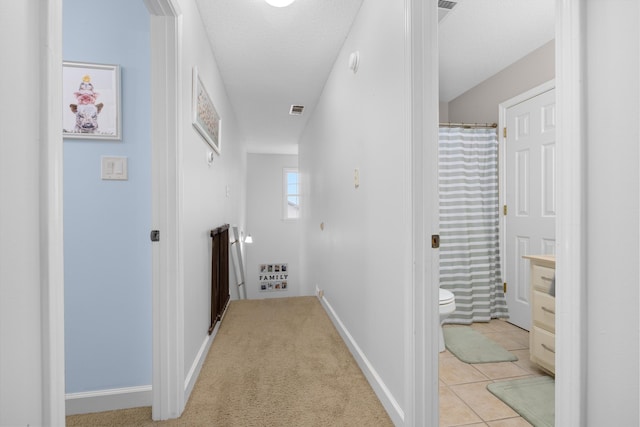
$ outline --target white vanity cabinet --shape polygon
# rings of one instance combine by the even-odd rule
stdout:
[[[532,321],[532,325],[529,336],[530,342],[530,359],[546,371],[555,375],[555,296],[550,294],[551,285],[555,278],[555,255],[529,255],[523,257],[530,260],[530,278]]]

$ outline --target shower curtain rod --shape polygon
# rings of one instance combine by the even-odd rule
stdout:
[[[495,123],[456,123],[448,122],[438,124],[442,127],[453,127],[474,128],[497,128],[498,125]]]

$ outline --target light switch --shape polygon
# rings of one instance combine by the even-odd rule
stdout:
[[[127,157],[101,156],[101,178],[104,180],[128,180],[127,161]]]

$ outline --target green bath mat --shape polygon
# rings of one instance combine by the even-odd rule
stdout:
[[[509,406],[535,427],[553,427],[555,420],[555,388],[553,379],[546,376],[538,377],[497,382],[487,385],[487,389]]]
[[[445,347],[459,359],[464,362],[472,364],[477,363],[484,363],[514,361],[519,360],[516,356],[509,352],[493,341],[469,327],[463,326],[458,326],[454,327],[443,327]]]

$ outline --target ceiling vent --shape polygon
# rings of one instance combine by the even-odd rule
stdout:
[[[439,0],[438,3],[438,7],[440,8],[447,9],[451,10],[457,3],[458,2],[451,1]]]
[[[292,115],[301,115],[303,114],[304,106],[298,105],[291,105],[290,111],[289,114]]]
[[[438,3],[438,22],[441,22],[445,17],[457,4],[458,3],[453,1],[439,0]]]

